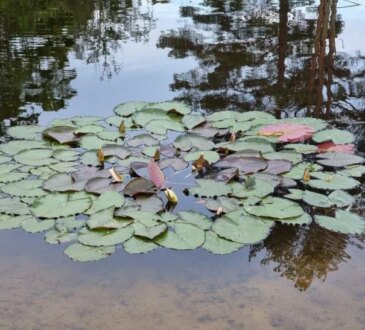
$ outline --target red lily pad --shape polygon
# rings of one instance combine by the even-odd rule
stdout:
[[[315,132],[314,128],[310,126],[306,125],[291,123],[286,123],[282,124],[275,124],[266,126],[261,128],[258,135],[265,136],[277,136],[279,142],[297,142],[304,141],[312,137]]]
[[[352,144],[336,144],[331,141],[332,142],[328,142],[322,143],[317,145],[318,151],[319,152],[337,152],[353,154],[354,152],[354,145]]]

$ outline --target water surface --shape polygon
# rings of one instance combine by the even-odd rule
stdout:
[[[270,111],[278,117],[295,116],[313,116],[325,118],[339,126],[353,131],[357,137],[357,147],[364,152],[365,87],[365,3],[361,0],[357,6],[347,1],[296,1],[264,2],[211,0],[199,1],[127,1],[113,0],[55,1],[5,0],[0,2],[0,111],[3,130],[9,125],[33,123],[46,124],[50,119],[95,114],[109,117],[115,104],[132,100],[157,101],[175,98],[187,102],[197,111],[214,111],[228,109],[237,111],[254,110]],[[74,263],[62,254],[63,247],[46,245],[41,235],[31,235],[18,230],[0,232],[0,329],[274,329],[365,329],[365,277],[363,237],[354,237],[330,232],[313,224],[308,227],[275,226],[270,236],[263,242],[227,256],[212,255],[204,251],[182,252],[161,250],[140,256],[127,255],[120,250],[104,261],[84,264]],[[360,200],[357,212],[365,214],[364,205]]]

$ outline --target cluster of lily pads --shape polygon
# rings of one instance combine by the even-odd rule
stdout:
[[[7,129],[8,141],[0,146],[0,229],[22,228],[31,233],[45,232],[45,239],[49,244],[71,243],[65,250],[65,254],[75,261],[90,261],[104,258],[112,254],[119,244],[127,253],[143,253],[162,247],[180,250],[202,248],[213,253],[224,254],[233,252],[248,244],[254,244],[266,238],[275,222],[290,225],[307,225],[314,221],[326,229],[348,234],[359,234],[365,232],[365,219],[350,210],[355,201],[353,194],[360,185],[359,178],[365,173],[364,158],[354,154],[354,136],[349,132],[330,127],[324,120],[312,118],[295,118],[277,119],[268,113],[255,111],[242,113],[223,111],[207,115],[193,114],[187,105],[177,102],[148,103],[144,102],[132,102],[119,105],[114,110],[115,115],[105,119],[97,116],[77,117],[53,120],[48,127],[34,126],[17,126]],[[205,211],[196,211],[203,206]]]

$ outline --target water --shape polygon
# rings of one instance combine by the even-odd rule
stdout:
[[[364,152],[365,90],[365,46],[363,34],[365,27],[365,4],[362,0],[357,7],[344,0],[338,2],[336,12],[332,2],[321,1],[322,9],[328,8],[328,13],[320,19],[329,21],[333,32],[325,47],[314,37],[324,31],[315,23],[317,3],[306,1],[287,2],[197,1],[99,1],[95,0],[34,2],[29,0],[0,1],[0,110],[3,130],[8,124],[47,123],[50,119],[90,114],[112,115],[112,108],[119,103],[132,100],[157,101],[174,98],[186,101],[197,111],[256,109],[273,112],[278,117],[307,115],[323,117],[354,132],[357,137],[357,147]],[[0,231],[0,329],[273,329],[365,329],[364,304],[365,290],[364,245],[363,238],[333,233],[314,225],[307,228],[276,226],[265,241],[227,256],[216,256],[203,251],[181,252],[162,250],[140,256],[128,255],[119,250],[111,257],[103,261],[85,264],[73,263],[62,254],[63,247],[46,245],[41,235],[30,235],[19,230]],[[317,54],[313,54],[313,44],[317,45]]]

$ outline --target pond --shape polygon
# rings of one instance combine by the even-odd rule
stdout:
[[[120,103],[132,101],[158,102],[172,99],[186,103],[197,114],[213,114],[223,110],[268,112],[276,118],[307,117],[323,119],[332,125],[354,134],[357,153],[361,155],[365,150],[365,47],[363,32],[365,28],[365,3],[341,0],[260,2],[217,0],[125,1],[119,0],[49,1],[5,0],[0,3],[0,95],[1,133],[3,142],[9,138],[4,134],[9,126],[46,125],[51,121],[77,116],[114,116],[113,108]],[[220,256],[201,249],[182,251],[163,249],[140,255],[126,254],[121,248],[104,260],[86,263],[73,262],[63,254],[64,245],[48,245],[44,240],[44,233],[32,235],[19,229],[0,231],[0,329],[142,329],[274,329],[364,329],[365,269],[363,265],[365,235],[351,235],[330,231],[313,222],[306,226],[273,225],[268,237],[256,244],[248,245],[233,253]],[[361,187],[356,190],[355,213],[365,216],[363,178]],[[188,197],[183,204],[190,208]],[[179,204],[174,212],[182,210]]]

